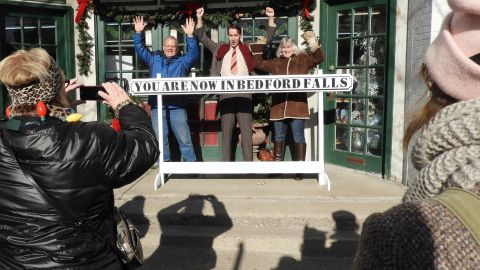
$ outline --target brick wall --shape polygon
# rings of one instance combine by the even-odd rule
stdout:
[[[450,11],[447,0],[417,0],[413,1],[409,1],[408,16],[408,30],[407,34],[409,42],[407,45],[406,86],[405,105],[405,128],[408,124],[410,115],[420,109],[426,98],[428,93],[423,81],[419,75],[419,72],[424,59],[425,52],[431,42],[437,35],[441,27],[443,19]],[[404,176],[403,178],[405,183],[414,178],[417,172],[411,163],[410,158],[410,152],[408,152],[404,159]]]

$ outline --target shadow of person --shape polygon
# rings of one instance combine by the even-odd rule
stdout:
[[[330,256],[338,256],[351,258],[352,263],[356,252],[360,236],[358,232],[359,226],[356,221],[356,218],[354,214],[348,211],[340,210],[331,214],[335,222],[335,232],[330,237],[333,241],[329,249]]]
[[[142,269],[167,269],[196,270],[211,269],[215,268],[217,259],[216,253],[213,247],[213,242],[216,237],[229,230],[232,226],[232,222],[225,208],[224,204],[212,195],[204,195],[194,194],[177,203],[171,205],[158,212],[157,216],[161,231],[159,247],[153,253],[144,263]],[[210,211],[213,211],[213,215],[203,214]]]
[[[333,234],[327,238],[327,232],[316,229],[307,225],[304,227],[303,238],[303,242],[301,246],[301,255],[300,260],[290,256],[285,256],[280,259],[277,267],[271,270],[294,270],[341,269],[350,269],[355,255],[359,239],[358,226],[355,216],[351,212],[340,210],[331,214],[335,222],[335,226]],[[331,243],[327,248],[327,239]]]
[[[139,233],[139,237],[142,238],[145,236],[149,228],[150,223],[148,218],[144,214],[145,197],[141,196],[135,196],[130,200],[122,205],[119,209],[128,214],[128,216],[132,221],[137,229]]]

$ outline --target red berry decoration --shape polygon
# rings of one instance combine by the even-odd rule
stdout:
[[[8,106],[6,109],[6,114],[7,118],[10,118],[11,114],[11,106]]]
[[[42,122],[45,120],[45,117],[47,113],[47,109],[43,101],[39,101],[37,104],[36,109],[37,114]]]

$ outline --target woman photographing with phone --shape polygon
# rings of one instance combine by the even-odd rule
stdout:
[[[66,122],[66,118],[72,113],[65,89],[63,72],[45,50],[38,48],[27,51],[17,51],[0,62],[0,81],[6,86],[11,102],[9,109],[9,119],[0,120],[0,225],[0,269],[123,269],[122,265],[113,248],[116,238],[116,232],[113,214],[113,189],[133,182],[154,164],[159,155],[158,146],[149,118],[141,107],[135,105],[125,91],[115,83],[102,83],[106,91],[98,93],[114,110],[119,117],[121,131],[117,133],[106,124],[95,122]],[[70,218],[53,207],[52,201],[60,205],[71,215],[78,217],[78,222],[72,222]],[[97,235],[84,228],[89,226]],[[106,239],[98,239],[99,234]]]

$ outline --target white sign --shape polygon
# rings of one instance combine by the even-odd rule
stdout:
[[[306,92],[329,91],[351,91],[353,84],[353,77],[349,74],[333,74],[331,75],[289,75],[275,76],[271,75],[261,76],[236,76],[214,77],[194,77],[172,78],[142,79],[132,79],[129,83],[129,92],[133,95],[176,94],[174,95],[183,94],[243,93],[274,92]]]

